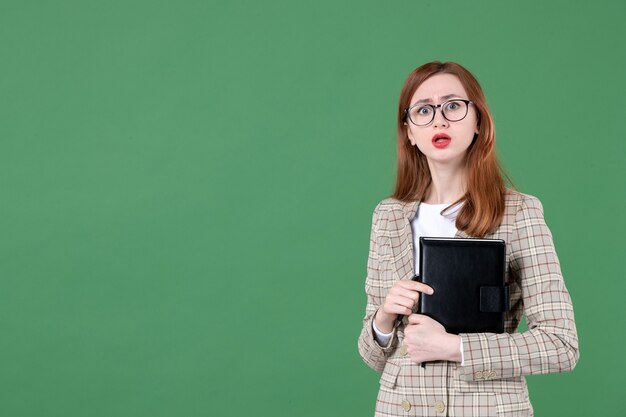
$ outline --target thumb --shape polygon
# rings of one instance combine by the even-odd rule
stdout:
[[[419,324],[423,323],[423,316],[419,314],[411,314],[408,318],[409,323],[412,324]]]

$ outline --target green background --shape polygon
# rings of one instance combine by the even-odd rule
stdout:
[[[581,359],[573,373],[527,377],[536,416],[626,415],[622,388],[626,360],[622,302],[626,288],[621,259],[624,255],[624,117],[626,113],[625,2],[522,1],[313,1],[0,1],[0,416],[372,416],[379,376],[361,361],[356,347],[365,305],[364,282],[372,211],[376,203],[390,194],[395,178],[395,108],[403,81],[412,69],[433,59],[463,63],[481,81],[496,122],[498,155],[519,190],[541,198],[575,308]]]

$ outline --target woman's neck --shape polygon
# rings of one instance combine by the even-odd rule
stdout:
[[[433,164],[429,167],[432,181],[426,193],[426,198],[422,201],[429,204],[447,204],[452,203],[462,197],[466,193],[467,169],[463,166],[449,167],[451,166],[437,166]]]

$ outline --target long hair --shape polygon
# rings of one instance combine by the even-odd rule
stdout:
[[[456,220],[456,229],[465,231],[470,236],[483,237],[496,229],[501,223],[505,208],[505,197],[507,190],[503,178],[504,176],[513,187],[511,180],[502,169],[497,159],[495,151],[495,127],[482,90],[476,78],[464,67],[454,62],[433,61],[416,68],[407,78],[400,94],[397,117],[397,174],[395,190],[391,197],[407,202],[423,200],[431,184],[431,176],[426,157],[418,148],[410,143],[407,133],[408,128],[405,110],[409,106],[411,98],[419,86],[427,79],[435,74],[446,73],[457,76],[476,108],[479,127],[479,131],[468,148],[465,162],[468,173],[467,189],[463,197],[444,209],[442,213],[457,203],[465,201],[458,213]]]

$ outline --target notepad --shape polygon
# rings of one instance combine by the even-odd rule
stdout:
[[[504,315],[509,309],[509,287],[505,280],[506,245],[504,240],[494,239],[420,237],[419,248],[420,263],[418,280],[432,287],[434,291],[433,295],[421,294],[418,312],[434,319],[443,325],[447,332],[455,334],[484,332],[497,333],[504,333]]]

